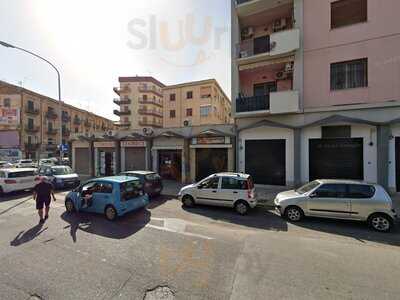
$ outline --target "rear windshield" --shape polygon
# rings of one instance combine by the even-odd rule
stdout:
[[[145,176],[145,179],[148,181],[156,181],[161,179],[161,177],[156,173],[151,173],[153,174],[149,174]]]
[[[55,175],[64,175],[73,174],[73,171],[70,167],[66,166],[64,167],[62,167],[52,168],[54,176]]]
[[[37,175],[37,172],[32,170],[33,171],[24,171],[12,172],[8,173],[8,178],[16,178],[27,177],[31,177]]]
[[[142,189],[142,185],[139,180],[136,180],[132,181],[121,183],[120,187],[121,191],[121,199],[124,200],[128,200],[136,198],[142,195],[143,194]]]

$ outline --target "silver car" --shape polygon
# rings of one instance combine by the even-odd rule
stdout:
[[[305,216],[339,219],[344,219],[366,221],[374,229],[381,232],[386,232],[391,230],[397,217],[390,197],[381,185],[349,180],[317,180],[309,183],[296,190],[287,191],[278,194],[274,201],[276,207],[282,216],[293,222],[298,222]]]

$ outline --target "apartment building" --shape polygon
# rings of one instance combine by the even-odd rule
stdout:
[[[237,127],[237,164],[239,171],[250,173],[258,184],[292,186],[318,178],[347,178],[378,182],[393,192],[400,190],[400,72],[400,21],[396,14],[400,8],[400,1],[352,0],[238,0],[232,2],[232,87],[233,113]]]
[[[164,97],[164,109],[163,128],[174,128],[192,126],[197,126],[215,124],[228,124],[232,123],[231,118],[231,102],[215,79],[191,82],[168,86],[164,87],[163,91]]]
[[[133,77],[119,77],[120,86],[114,88],[114,92],[120,97],[115,99],[114,98],[114,103],[119,106],[119,109],[114,110],[114,114],[120,117],[120,121],[115,125],[122,129],[162,128],[163,124],[163,92],[164,84],[152,77],[137,76]]]
[[[89,112],[72,106],[62,102],[62,113],[60,119],[60,107],[58,101],[24,88],[0,81],[0,160],[5,159],[31,158],[35,159],[55,156],[58,151],[57,146],[60,142],[60,134],[62,134],[62,141],[64,145],[70,141],[71,133],[80,133],[88,136],[97,131],[105,131],[112,130],[114,126],[112,121]]]

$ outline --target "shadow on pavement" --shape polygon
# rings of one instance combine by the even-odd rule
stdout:
[[[159,195],[161,196],[155,197],[150,199],[150,203],[147,206],[148,209],[154,209],[164,204],[168,201],[173,199],[174,198],[163,195]]]
[[[35,238],[37,237],[46,230],[48,229],[47,227],[43,229],[43,224],[38,224],[26,231],[21,231],[10,243],[11,246],[20,246],[20,245],[31,241]]]
[[[5,194],[0,195],[0,202],[3,202],[15,200],[26,197],[32,196],[33,193],[30,191],[15,191],[17,192],[13,192]]]
[[[251,209],[247,215],[243,216],[239,215],[231,208],[219,207],[202,205],[202,206],[198,205],[192,208],[181,207],[189,213],[200,215],[211,218],[217,221],[227,222],[238,225],[243,226],[260,229],[275,231],[287,231],[288,229],[286,220],[281,218],[275,214],[262,207],[258,207]]]
[[[142,209],[129,213],[124,216],[120,217],[115,221],[113,222],[106,220],[103,215],[88,213],[82,213],[84,212],[70,214],[65,211],[60,217],[69,224],[63,228],[65,229],[69,228],[72,239],[75,243],[77,240],[77,232],[80,230],[89,233],[114,239],[124,239],[138,232],[150,222],[151,214],[147,209]]]
[[[294,224],[294,225],[307,229],[321,232],[343,236],[352,238],[364,243],[368,242],[372,242],[396,246],[400,246],[400,233],[398,225],[389,233],[383,233],[377,232],[372,229],[364,222],[345,220],[326,219],[320,218],[314,218],[308,217],[300,222]]]

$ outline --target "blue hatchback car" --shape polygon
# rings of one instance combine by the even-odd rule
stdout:
[[[122,216],[129,212],[145,207],[149,202],[149,196],[143,192],[143,187],[139,179],[135,177],[119,176],[91,179],[66,195],[65,203],[66,211],[69,213],[76,211],[88,212],[104,214],[107,219],[111,221],[115,220],[117,217]]]

